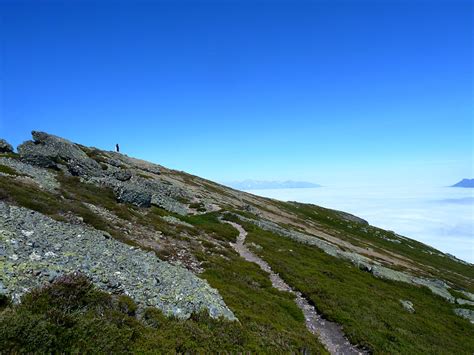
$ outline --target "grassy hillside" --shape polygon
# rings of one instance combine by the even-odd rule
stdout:
[[[245,228],[249,231],[248,242],[257,244],[262,248],[254,248],[255,252],[264,258],[291,286],[300,291],[314,303],[319,311],[328,319],[342,324],[345,332],[354,343],[361,344],[377,353],[446,353],[446,349],[455,354],[471,354],[474,350],[474,328],[467,320],[457,317],[453,311],[455,305],[447,303],[444,299],[432,294],[427,288],[412,286],[404,283],[378,279],[347,262],[328,255],[314,247],[304,245],[275,235],[250,224],[246,224]],[[403,309],[400,300],[410,300],[413,304],[416,311],[412,314]]]

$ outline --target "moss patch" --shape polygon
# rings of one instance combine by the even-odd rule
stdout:
[[[0,173],[2,173],[14,176],[25,175],[18,172],[14,169],[8,166],[0,164]]]

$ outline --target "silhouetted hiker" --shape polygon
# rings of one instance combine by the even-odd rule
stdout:
[[[120,152],[119,144],[116,144],[116,152]]]

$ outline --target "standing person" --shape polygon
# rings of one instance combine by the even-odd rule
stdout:
[[[119,144],[117,142],[116,147],[116,152],[120,152]]]

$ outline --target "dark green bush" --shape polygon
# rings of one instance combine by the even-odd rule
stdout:
[[[247,326],[238,322],[213,319],[204,311],[193,315],[188,321],[165,317],[162,312],[154,308],[145,309],[142,321],[136,317],[136,304],[127,296],[112,296],[95,288],[83,274],[75,273],[58,278],[54,283],[32,291],[23,297],[20,305],[9,305],[0,311],[0,353],[131,353],[222,352],[242,352],[246,349],[264,351],[269,347],[282,351],[291,349],[292,344],[294,352],[303,347],[298,343],[289,343],[284,331],[281,335],[275,329],[270,338],[265,326],[254,330],[255,325]],[[309,346],[319,352],[320,348],[314,345],[314,337]]]

